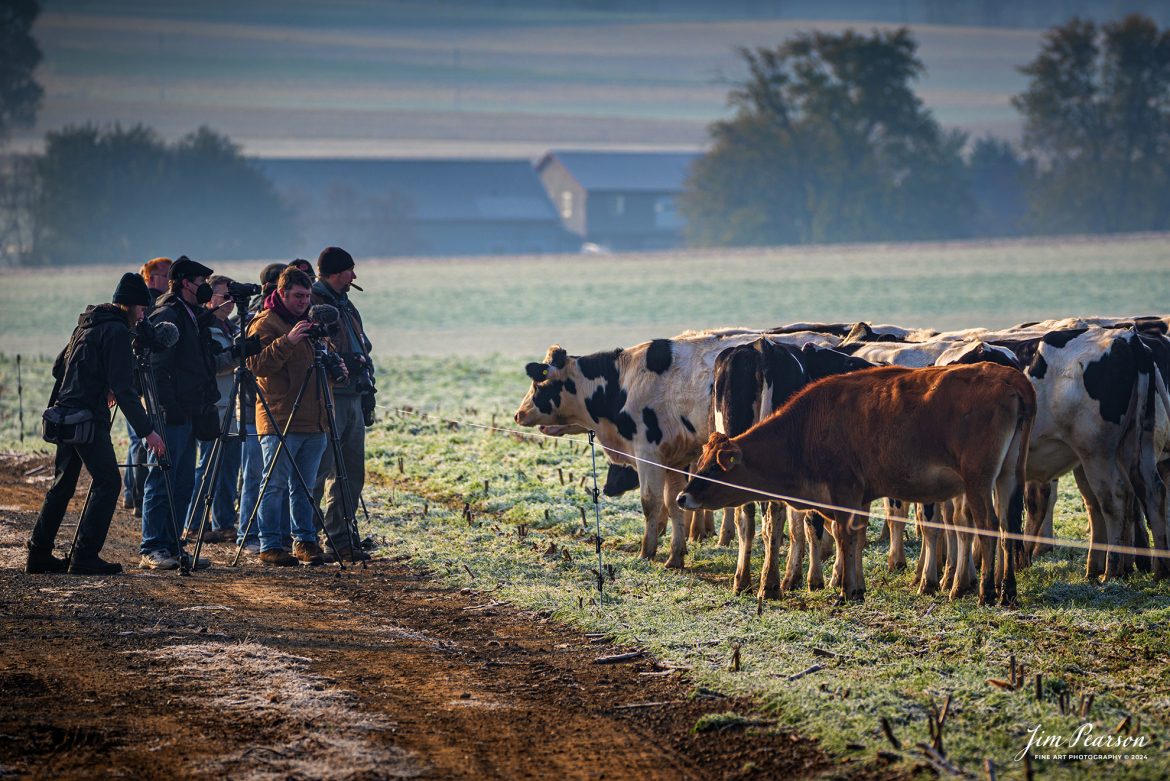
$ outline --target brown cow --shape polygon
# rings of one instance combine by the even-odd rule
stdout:
[[[850,509],[826,511],[831,517],[844,597],[863,599],[865,586],[861,559],[867,526],[862,515],[874,500],[888,496],[908,502],[941,502],[962,494],[971,525],[985,532],[1000,529],[1000,557],[997,569],[995,546],[985,542],[979,602],[1012,605],[1016,600],[1014,564],[1004,532],[1019,532],[1022,513],[1025,460],[1036,405],[1034,388],[1020,371],[992,363],[923,368],[881,367],[827,378],[807,387],[773,415],[735,438],[713,432],[703,450],[695,475],[676,499],[686,509],[714,509],[742,504],[763,492],[805,499]]]

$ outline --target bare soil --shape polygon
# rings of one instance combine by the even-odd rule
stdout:
[[[882,768],[827,756],[810,740],[778,729],[749,702],[695,689],[680,673],[665,673],[649,658],[613,665],[597,665],[594,659],[628,650],[597,642],[546,618],[496,603],[491,595],[445,588],[403,561],[376,560],[364,568],[271,569],[252,564],[229,568],[229,545],[206,546],[214,567],[189,577],[137,570],[138,520],[119,508],[103,556],[124,563],[126,574],[106,578],[23,574],[24,544],[53,472],[49,457],[0,456],[0,778],[222,778],[648,779],[886,777]],[[746,714],[754,723],[717,732],[694,732],[701,715],[729,711]],[[58,552],[68,547],[72,512],[58,540]],[[85,476],[71,512],[80,510]]]

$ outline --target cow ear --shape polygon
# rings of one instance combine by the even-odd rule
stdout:
[[[734,467],[742,461],[742,451],[738,446],[728,440],[716,453],[716,462],[724,472],[730,471]]]
[[[725,444],[729,442],[729,438],[724,432],[712,431],[705,446],[712,449],[717,449]]]
[[[541,382],[548,378],[549,369],[548,365],[543,363],[531,362],[526,365],[526,374],[535,382]]]

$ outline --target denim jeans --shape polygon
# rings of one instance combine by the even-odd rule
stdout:
[[[236,499],[238,478],[240,470],[241,454],[240,440],[234,437],[230,437],[222,442],[223,451],[218,479],[215,488],[215,493],[211,516],[212,528],[219,530],[224,529],[233,529],[237,526]],[[210,457],[214,442],[206,442],[200,441],[198,445],[199,453],[198,465],[195,472],[191,500],[193,503],[198,492],[205,472],[210,465]],[[191,520],[195,528],[190,530],[193,534],[197,532],[201,514],[201,508],[196,508],[197,516]]]
[[[192,422],[177,425],[166,424],[164,433],[166,446],[171,468],[164,478],[164,471],[158,465],[158,457],[151,452],[148,459],[149,471],[145,485],[142,518],[142,540],[139,551],[144,555],[156,551],[166,551],[176,556],[179,549],[175,534],[175,527],[181,528],[184,523],[193,488],[197,440],[194,436]],[[166,477],[170,481],[176,517],[173,527],[166,487]]]
[[[141,505],[146,472],[145,466],[141,467],[128,467],[122,474],[123,496],[136,506]],[[146,464],[146,450],[133,428],[127,423],[126,428],[129,439],[129,444],[126,464]]]
[[[285,446],[277,459],[277,452],[280,442],[276,435],[260,436],[265,471],[272,465],[272,472],[260,502],[260,538],[262,551],[283,548],[290,530],[295,541],[316,543],[317,537],[314,522],[314,506],[311,494],[316,473],[327,443],[325,432],[315,433],[290,433],[285,436]],[[294,461],[308,486],[308,493],[292,468]],[[287,508],[289,519],[285,522],[281,507]]]
[[[245,436],[241,450],[241,474],[239,512],[239,524],[237,538],[237,545],[259,540],[259,512],[255,511],[259,498],[259,491],[264,472],[264,458],[255,424],[244,424]],[[282,505],[282,516],[279,520],[280,528],[290,528],[287,505]],[[247,530],[247,537],[242,536],[250,519],[252,524]]]

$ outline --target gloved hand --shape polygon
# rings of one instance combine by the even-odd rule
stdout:
[[[254,336],[246,338],[242,343],[233,343],[229,349],[229,353],[233,359],[238,360],[241,356],[241,347],[244,359],[245,358],[258,354],[263,350],[259,337]]]

